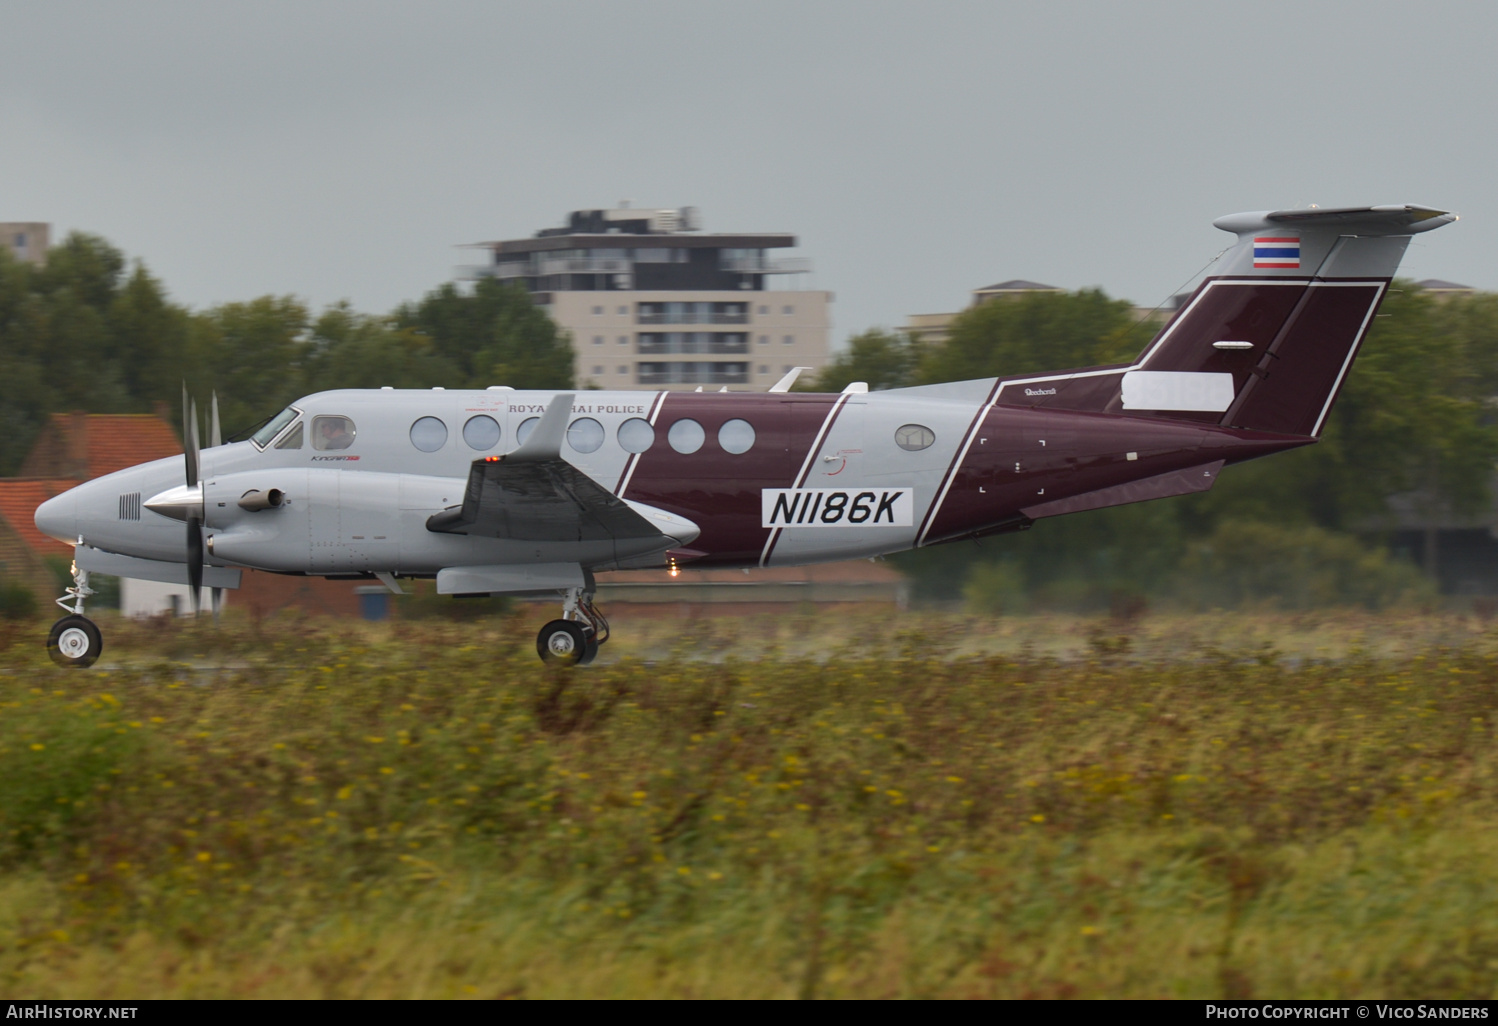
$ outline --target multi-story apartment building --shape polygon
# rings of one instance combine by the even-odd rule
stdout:
[[[490,263],[462,269],[464,278],[492,278],[522,284],[571,337],[576,355],[576,381],[583,387],[763,390],[795,366],[819,369],[828,362],[831,293],[779,284],[799,281],[812,270],[808,259],[770,256],[770,251],[796,246],[795,236],[786,233],[708,234],[699,231],[696,209],[660,210],[622,208],[573,211],[564,227],[541,230],[533,238],[477,244],[491,252]]]

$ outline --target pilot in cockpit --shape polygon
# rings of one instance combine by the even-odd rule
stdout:
[[[354,440],[354,435],[347,418],[335,416],[318,417],[318,435],[317,448],[324,450],[339,450],[348,448]]]

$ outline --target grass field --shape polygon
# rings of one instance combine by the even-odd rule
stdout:
[[[88,672],[53,669],[30,624],[0,636],[0,987],[6,997],[611,997],[656,995],[794,997],[1494,997],[1498,989],[1498,629],[1455,615],[1198,616],[1134,622],[1037,617],[986,623],[956,616],[810,615],[763,621],[668,620],[629,626],[587,672],[549,673],[534,660],[532,620],[368,626],[343,622],[107,625],[105,660]]]

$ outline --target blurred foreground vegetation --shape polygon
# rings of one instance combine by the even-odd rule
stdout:
[[[374,626],[309,622],[107,625],[105,660],[90,672],[50,666],[32,628],[0,627],[0,988],[30,997],[302,996],[1425,997],[1492,998],[1498,989],[1497,629],[1476,617],[1337,614],[1112,620],[831,614],[631,627],[589,671],[551,674],[536,663],[526,619]],[[653,636],[649,660],[627,637]]]

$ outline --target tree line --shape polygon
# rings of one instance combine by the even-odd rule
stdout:
[[[1432,595],[1431,583],[1385,549],[1391,523],[1389,497],[1405,494],[1416,511],[1429,515],[1472,514],[1487,509],[1498,448],[1498,295],[1480,293],[1439,298],[1404,282],[1395,282],[1348,377],[1319,444],[1231,468],[1205,493],[1041,521],[1025,534],[917,551],[896,558],[930,596],[955,597],[960,591],[981,608],[1090,607],[1164,595],[1196,604],[1230,605],[1267,598],[1295,606],[1347,602],[1378,605]],[[835,391],[858,379],[876,389],[1129,362],[1151,341],[1159,326],[1136,322],[1130,304],[1093,289],[1070,293],[1035,293],[974,306],[953,319],[946,342],[924,345],[899,332],[878,329],[858,335],[806,388]]]
[[[445,386],[455,388],[508,384],[518,387],[565,388],[573,386],[572,352],[568,339],[522,289],[483,280],[469,292],[448,282],[384,315],[360,313],[342,302],[315,314],[304,301],[290,296],[266,296],[195,311],[173,302],[157,277],[99,237],[75,232],[50,250],[44,267],[18,261],[0,249],[0,476],[14,474],[51,412],[151,413],[162,401],[178,407],[184,381],[203,406],[212,389],[218,392],[225,435],[248,428],[301,395],[329,388]]]
[[[955,543],[896,557],[928,597],[966,598],[978,608],[1091,607],[1157,595],[1225,606],[1267,597],[1290,603],[1350,601],[1374,605],[1430,594],[1430,583],[1387,551],[1390,497],[1403,494],[1427,513],[1472,513],[1486,508],[1498,447],[1498,294],[1440,298],[1396,282],[1354,366],[1319,444],[1229,469],[1211,492],[1043,521],[1024,535]],[[445,283],[386,314],[364,314],[341,302],[316,313],[294,296],[266,296],[194,311],[172,301],[160,280],[100,237],[75,232],[51,250],[42,268],[0,256],[0,475],[14,474],[51,412],[153,412],[163,401],[176,408],[184,381],[201,402],[216,389],[226,435],[251,427],[300,395],[328,388],[511,386],[542,389],[574,387],[571,341],[522,289],[485,280],[468,289]],[[1136,321],[1130,304],[1092,289],[1069,293],[1037,293],[980,304],[954,318],[946,341],[927,345],[893,330],[864,331],[802,389],[838,391],[855,379],[879,389],[1130,361],[1150,340],[1159,326]]]

